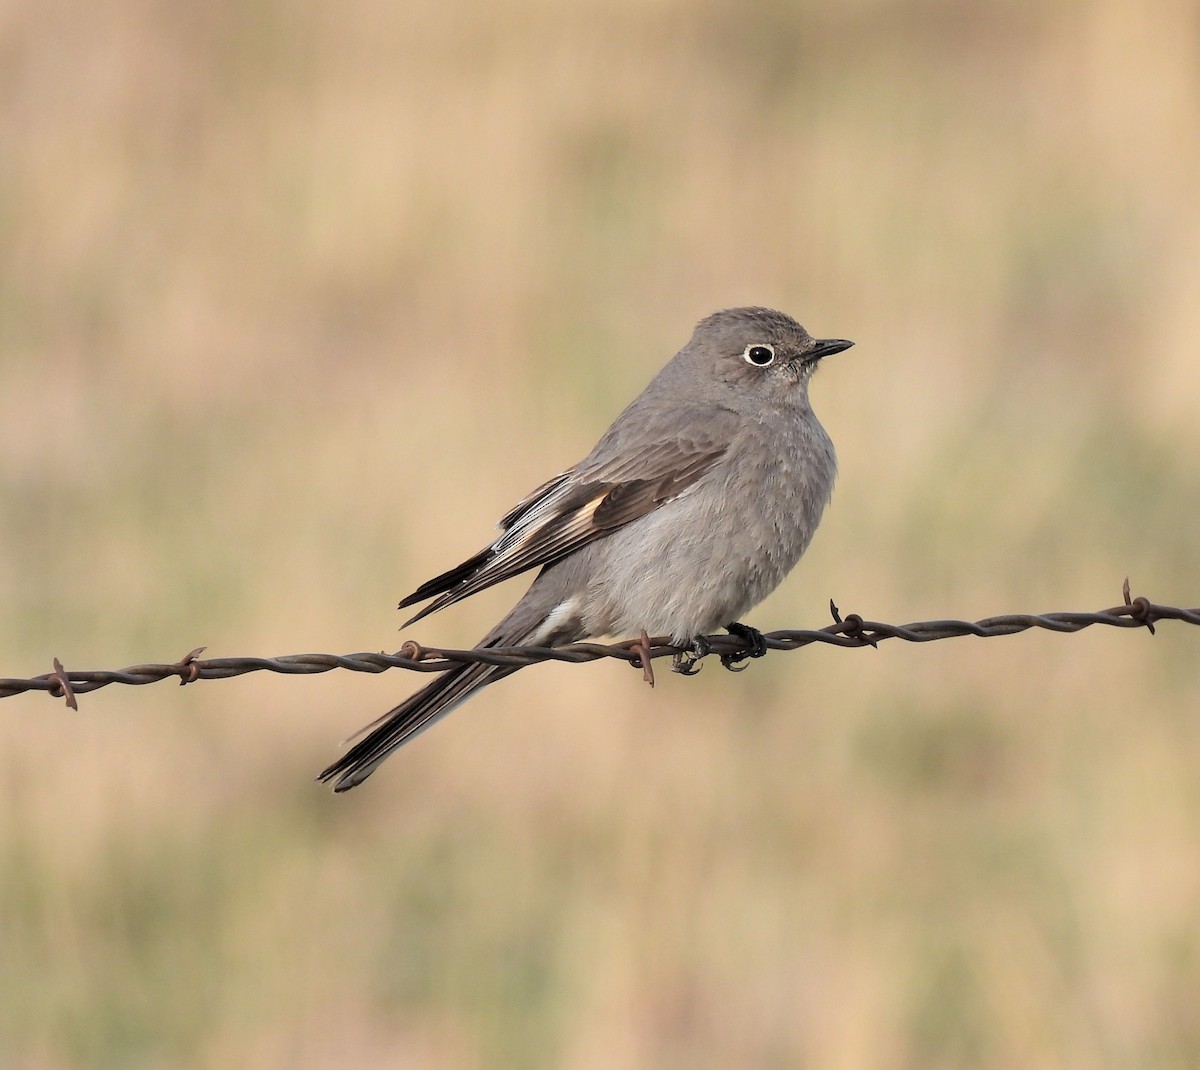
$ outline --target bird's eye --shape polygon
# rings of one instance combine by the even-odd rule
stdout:
[[[775,358],[775,352],[773,346],[766,344],[753,344],[747,346],[743,354],[743,359],[748,363],[758,367],[766,367],[772,364]]]

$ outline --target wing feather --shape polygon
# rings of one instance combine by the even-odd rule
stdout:
[[[527,570],[552,564],[592,541],[650,513],[694,485],[723,458],[733,437],[735,415],[727,410],[717,408],[704,414],[708,419],[678,420],[688,430],[685,434],[646,436],[640,449],[632,450],[610,431],[584,462],[544,483],[500,519],[501,533],[491,544],[461,564],[426,582],[399,604],[403,608],[433,598],[405,626],[458,601]]]

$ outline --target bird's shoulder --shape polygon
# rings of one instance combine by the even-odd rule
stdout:
[[[741,424],[737,413],[727,407],[698,404],[664,410],[628,411],[611,426],[585,459],[535,488],[502,517],[497,527],[508,533],[542,524],[547,518],[586,515],[595,528],[606,531],[630,521],[683,492],[720,461],[734,440]]]

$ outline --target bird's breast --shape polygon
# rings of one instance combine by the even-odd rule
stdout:
[[[721,628],[750,610],[781,582],[807,548],[831,494],[836,472],[836,460],[829,437],[811,415],[800,427],[771,428],[752,426],[734,442],[722,461],[681,495],[595,544],[596,563],[587,601],[592,628],[603,633],[633,634],[644,627],[650,634],[668,634],[681,641]]]

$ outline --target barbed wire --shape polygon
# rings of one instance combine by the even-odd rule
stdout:
[[[258,671],[295,675],[317,674],[339,669],[377,674],[395,668],[421,672],[444,672],[466,663],[519,667],[550,661],[578,664],[612,657],[643,669],[641,639],[633,639],[613,644],[579,643],[556,647],[521,646],[462,649],[426,647],[409,640],[396,653],[300,654],[270,658],[252,657],[200,659],[206,647],[197,647],[175,663],[134,665],[118,670],[66,670],[57,657],[53,659],[54,672],[31,678],[0,678],[0,699],[40,689],[77,710],[76,696],[112,684],[143,685],[177,677],[182,685],[205,679],[224,679]],[[898,625],[868,620],[856,614],[842,615],[831,599],[830,610],[835,623],[819,629],[782,630],[761,634],[767,650],[794,650],[816,643],[845,648],[875,647],[887,638],[920,643],[967,636],[990,637],[1015,634],[1037,628],[1059,633],[1073,633],[1095,625],[1154,631],[1157,621],[1171,620],[1200,626],[1200,608],[1187,609],[1154,603],[1143,597],[1130,598],[1129,579],[1125,579],[1122,605],[1094,612],[1062,612],[998,615],[972,622],[952,619],[924,621]],[[753,638],[723,634],[704,637],[705,652],[716,654],[727,668],[740,669],[755,650]],[[677,669],[690,675],[697,657],[694,648],[674,645],[666,637],[649,638],[649,658],[673,657]]]

